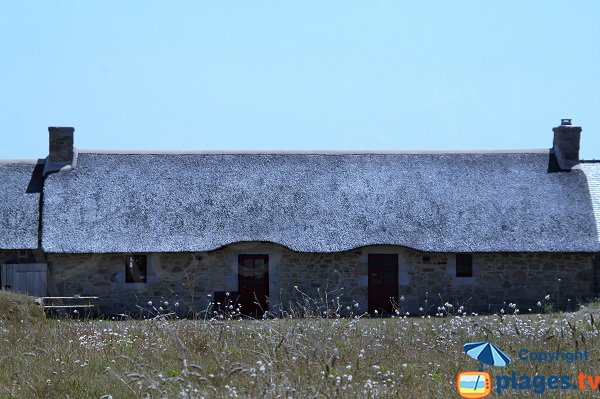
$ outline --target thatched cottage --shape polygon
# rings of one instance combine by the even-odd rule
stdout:
[[[49,157],[35,161],[0,161],[0,258],[2,287],[42,296],[98,295],[99,310],[105,314],[137,313],[151,302],[181,303],[178,311],[205,309],[213,299],[236,298],[244,313],[282,312],[309,297],[353,312],[432,311],[446,301],[476,311],[496,311],[511,302],[522,308],[533,307],[548,294],[552,301],[574,304],[600,294],[600,163],[578,159],[581,128],[565,120],[555,130],[552,149],[536,150],[463,152],[249,152],[152,152],[75,150],[73,128],[50,128]]]

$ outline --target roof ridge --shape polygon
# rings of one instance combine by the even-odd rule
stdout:
[[[106,150],[78,149],[79,154],[120,155],[238,155],[246,154],[269,155],[367,155],[371,154],[376,155],[403,155],[420,154],[424,155],[431,154],[525,154],[531,153],[536,154],[547,154],[549,149],[544,148],[542,149],[524,149],[502,150],[400,150],[210,150],[188,151],[145,150]]]

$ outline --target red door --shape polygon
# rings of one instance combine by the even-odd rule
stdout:
[[[250,316],[262,316],[265,311],[268,310],[268,289],[269,285],[268,278],[268,255],[239,255],[239,271],[238,275],[239,289],[239,302],[241,305],[241,310],[242,314]]]
[[[368,309],[370,313],[374,313],[376,309],[380,313],[392,314],[394,310],[394,305],[397,305],[398,291],[398,258],[396,254],[368,254]]]

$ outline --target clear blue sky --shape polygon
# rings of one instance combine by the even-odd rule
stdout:
[[[74,126],[76,147],[90,149],[154,149],[175,150],[232,149],[488,149],[549,148],[552,138],[552,128],[567,116],[582,127],[582,157],[600,159],[600,1],[226,1],[5,1],[0,2],[0,158],[35,158],[47,155],[47,126]]]

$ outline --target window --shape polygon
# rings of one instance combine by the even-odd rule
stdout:
[[[260,283],[264,281],[267,277],[268,263],[268,255],[239,255],[240,274],[246,282]]]
[[[473,277],[472,254],[456,254],[456,277]]]
[[[126,283],[147,283],[147,259],[146,255],[131,255],[127,257],[126,264]]]

